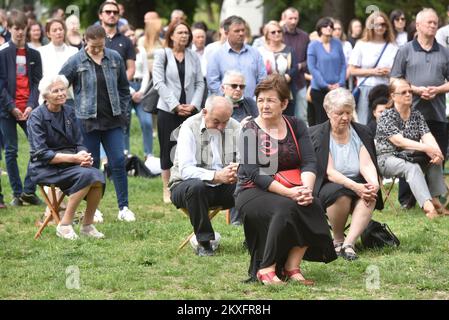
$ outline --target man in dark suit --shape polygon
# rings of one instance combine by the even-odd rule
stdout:
[[[5,151],[6,165],[10,183],[13,194],[12,206],[21,206],[25,202],[34,205],[38,205],[42,203],[35,193],[36,185],[32,183],[27,172],[23,186],[21,181],[17,162],[18,143],[17,132],[17,126],[18,124],[27,135],[26,123],[31,112],[38,104],[38,86],[42,76],[42,67],[41,58],[39,52],[29,47],[26,43],[27,19],[23,12],[13,10],[8,18],[8,27],[11,34],[11,40],[0,47],[0,125],[5,145]]]

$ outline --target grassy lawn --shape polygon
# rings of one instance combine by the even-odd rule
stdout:
[[[37,229],[34,224],[45,208],[28,206],[0,211],[0,299],[449,299],[449,217],[428,221],[419,209],[407,211],[398,210],[397,216],[389,206],[382,212],[375,212],[375,220],[388,223],[401,242],[400,248],[377,251],[359,251],[360,259],[354,262],[347,262],[341,259],[328,264],[304,262],[303,267],[304,274],[317,282],[314,288],[291,284],[280,288],[267,287],[257,284],[246,284],[249,256],[242,245],[244,235],[242,227],[226,226],[224,212],[214,220],[214,227],[222,236],[221,247],[215,257],[198,258],[188,244],[179,254],[177,248],[181,242],[191,231],[190,221],[172,205],[162,203],[161,178],[149,179],[129,177],[130,208],[136,213],[137,223],[118,222],[117,215],[116,198],[112,183],[108,183],[106,194],[100,206],[106,221],[97,228],[107,236],[104,240],[81,239],[73,242],[57,238],[54,226],[46,227],[40,240],[32,239]],[[143,157],[141,139],[136,117],[134,117],[132,132],[132,152]],[[20,134],[20,166],[23,178],[28,149],[24,135]],[[6,203],[12,199],[7,177],[2,175],[2,184]],[[80,281],[78,290],[73,284],[78,271]],[[5,168],[4,158],[1,165]]]

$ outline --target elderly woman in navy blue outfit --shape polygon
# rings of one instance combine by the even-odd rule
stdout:
[[[83,145],[82,138],[74,111],[71,107],[65,104],[67,97],[68,80],[64,76],[59,75],[44,79],[40,83],[39,88],[46,102],[33,110],[27,124],[31,158],[30,169],[31,180],[37,184],[54,185],[61,189],[69,197],[65,213],[60,223],[57,227],[57,235],[62,238],[73,240],[79,238],[72,227],[73,217],[78,206],[84,198],[87,202],[86,210],[83,220],[83,224],[79,230],[82,235],[98,238],[105,237],[92,224],[95,211],[102,197],[105,183],[103,174],[97,169],[92,167],[93,158]]]

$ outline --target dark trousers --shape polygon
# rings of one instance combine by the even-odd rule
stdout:
[[[5,146],[5,153],[6,167],[10,184],[14,197],[19,197],[24,192],[28,194],[35,193],[36,189],[36,185],[31,180],[29,172],[29,162],[28,165],[26,174],[23,185],[21,180],[17,161],[18,153],[18,138],[17,125],[22,129],[27,137],[27,126],[26,121],[18,121],[13,117],[11,116],[7,118],[0,118],[0,128],[2,132],[3,139]],[[24,156],[29,159],[29,155]]]
[[[323,123],[324,122],[328,120],[328,117],[326,112],[323,106],[324,98],[328,92],[327,90],[318,90],[312,89],[311,92],[312,103],[313,103],[315,114],[315,123],[309,123],[310,126]]]
[[[233,195],[235,190],[235,184],[229,185],[224,184],[216,187],[207,186],[202,180],[196,179],[188,179],[175,186],[171,191],[171,199],[174,205],[178,208],[186,208],[189,212],[191,223],[198,241],[209,241],[215,239],[215,234],[208,216],[209,207],[220,206],[224,209],[232,208],[234,205],[234,199]]]

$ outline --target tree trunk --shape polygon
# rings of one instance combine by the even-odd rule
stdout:
[[[345,30],[346,29],[350,21],[355,15],[355,0],[325,0],[323,6],[322,16],[329,16],[341,20]]]
[[[144,28],[144,15],[149,11],[155,11],[155,6],[154,1],[140,0],[121,0],[120,2],[124,4],[125,8],[125,13],[124,15],[130,24],[137,28]]]

